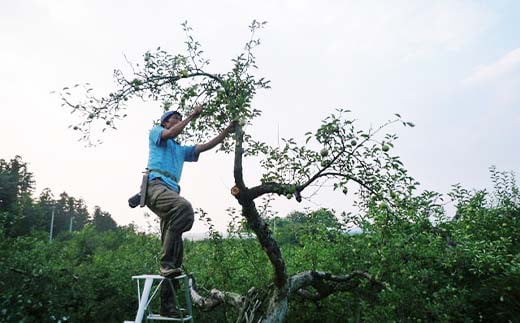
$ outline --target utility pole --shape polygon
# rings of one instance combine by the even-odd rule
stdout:
[[[73,216],[71,216],[70,221],[69,228],[69,232],[72,232]]]
[[[52,211],[51,219],[50,230],[49,242],[53,241],[52,240],[53,232],[54,219],[55,213],[55,206],[53,206]]]

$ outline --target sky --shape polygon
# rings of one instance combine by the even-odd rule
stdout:
[[[174,53],[184,50],[184,40],[181,23],[187,20],[210,61],[209,72],[224,73],[232,67],[231,59],[237,56],[250,36],[248,26],[253,19],[269,22],[258,34],[262,43],[256,51],[259,75],[271,80],[272,89],[260,91],[252,104],[264,113],[247,131],[272,145],[277,145],[281,138],[302,138],[304,133],[316,129],[325,117],[339,107],[350,109],[361,126],[377,126],[397,113],[416,124],[414,128],[395,127],[388,130],[400,135],[393,152],[400,155],[411,175],[421,183],[420,189],[447,193],[456,182],[470,189],[491,188],[488,168],[494,164],[498,170],[520,172],[519,130],[520,113],[520,2],[512,0],[478,1],[349,1],[272,0],[254,1],[182,1],[20,0],[0,2],[0,158],[8,160],[19,154],[35,175],[35,197],[45,188],[50,188],[57,198],[62,191],[85,200],[91,211],[96,204],[109,213],[122,226],[133,222],[144,229],[152,217],[146,218],[147,209],[128,209],[127,198],[139,190],[141,174],[148,159],[148,130],[161,113],[159,102],[129,101],[127,118],[118,124],[118,130],[101,135],[104,144],[87,148],[68,126],[73,120],[67,109],[62,108],[58,97],[50,92],[78,83],[89,82],[101,95],[114,89],[113,70],[128,68],[127,61],[139,62],[146,51],[160,47]],[[233,184],[231,156],[210,151],[202,154],[199,162],[186,165],[181,183],[183,196],[207,212],[219,229],[224,229],[230,218],[225,209],[238,206],[229,191]],[[273,202],[273,210],[281,217],[294,210],[330,207],[338,211],[347,210],[352,197],[326,192],[300,204],[281,198]],[[255,161],[245,160],[246,185],[258,184],[260,171]],[[195,221],[194,233],[208,230],[201,221]]]

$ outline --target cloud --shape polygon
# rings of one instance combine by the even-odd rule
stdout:
[[[402,0],[397,5],[393,2],[374,2],[345,5],[344,10],[335,10],[343,15],[342,30],[343,35],[354,42],[364,52],[379,53],[385,57],[392,56],[406,60],[429,58],[444,52],[451,52],[460,50],[477,39],[497,21],[496,12],[490,8],[472,1],[446,1],[426,2]]]
[[[520,48],[517,48],[507,53],[496,61],[486,65],[482,65],[475,68],[472,73],[461,82],[462,86],[468,90],[478,92],[481,98],[487,98],[489,106],[491,106],[495,109],[501,106],[509,109],[517,106],[520,101],[520,93],[518,90],[520,87]]]
[[[512,50],[496,61],[490,64],[477,67],[472,74],[462,81],[464,85],[472,85],[487,84],[510,78],[515,77],[520,69],[520,48]]]

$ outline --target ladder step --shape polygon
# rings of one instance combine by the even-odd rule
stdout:
[[[155,320],[172,321],[183,322],[192,320],[192,319],[191,315],[187,315],[181,318],[182,317],[169,317],[161,316],[158,314],[151,314],[147,316],[147,319],[151,320]]]
[[[144,274],[142,275],[138,275],[132,276],[132,279],[143,279],[150,278],[154,279],[161,280],[165,279],[165,277],[157,274]],[[182,274],[180,275],[175,277],[169,278],[171,279],[180,280],[186,277],[186,274]]]

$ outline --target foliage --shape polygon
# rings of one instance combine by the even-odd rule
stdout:
[[[146,236],[134,233],[131,229],[121,229],[100,233],[89,226],[80,232],[73,233],[62,240],[57,240],[49,243],[44,235],[37,237],[30,236],[6,239],[1,242],[2,257],[5,261],[0,268],[3,279],[2,287],[0,320],[5,322],[22,321],[48,322],[55,321],[68,321],[79,322],[96,321],[111,322],[120,321],[126,314],[134,311],[136,304],[134,286],[130,284],[129,277],[134,274],[146,272],[155,267],[153,250],[158,250],[157,241]]]
[[[109,213],[103,211],[97,206],[94,211],[94,215],[90,216],[85,201],[73,197],[64,192],[59,195],[59,199],[55,199],[50,189],[45,188],[37,199],[33,198],[32,194],[34,187],[33,175],[29,170],[27,163],[23,161],[21,156],[17,156],[9,161],[0,158],[0,234],[12,237],[28,235],[36,231],[50,231],[51,222],[53,237],[66,232],[80,230],[90,222],[100,230],[106,230],[115,229],[117,225]]]
[[[510,185],[505,189],[497,183],[516,183],[509,174],[492,171],[492,178],[496,185],[493,199],[483,192],[471,193],[465,189],[464,203],[460,202],[457,209],[458,220],[446,220],[441,213],[436,220],[421,210],[421,205],[430,204],[433,209],[438,207],[426,195],[416,198],[415,202],[399,212],[391,212],[389,208],[372,207],[369,211],[370,221],[364,222],[362,235],[345,234],[345,228],[339,219],[334,227],[327,221],[315,222],[316,214],[301,215],[292,219],[297,230],[298,242],[285,245],[283,250],[292,273],[307,268],[331,272],[349,272],[362,267],[389,286],[376,297],[359,290],[330,297],[311,306],[301,300],[293,303],[289,322],[324,320],[329,321],[365,321],[369,322],[384,321],[483,321],[514,322],[520,313],[519,238],[520,225],[519,220],[520,210],[515,185]],[[307,217],[304,221],[312,224],[307,231],[303,228],[301,217]]]
[[[27,164],[23,162],[21,156],[16,156],[9,161],[0,158],[0,225],[6,235],[16,235],[20,233],[26,233],[29,231],[23,226],[28,222],[26,214],[32,214],[32,205],[30,197],[32,191],[34,187],[33,175],[28,170]]]
[[[325,209],[304,213],[294,213],[285,218],[279,218],[275,235],[281,242],[289,273],[310,269],[332,272],[347,272],[363,268],[388,285],[379,295],[367,292],[369,285],[361,285],[347,292],[337,293],[319,301],[309,302],[296,295],[290,305],[289,322],[315,321],[376,322],[460,321],[473,322],[485,321],[514,322],[520,313],[520,259],[519,255],[520,213],[516,183],[509,173],[495,172],[491,176],[496,185],[495,191],[489,193],[484,191],[471,192],[458,185],[450,195],[457,196],[457,218],[452,220],[439,213],[436,220],[420,209],[431,201],[428,194],[417,197],[414,203],[407,203],[409,209],[393,213],[390,208],[370,207],[369,214],[375,221],[364,221],[361,234],[351,234],[347,229],[352,217],[345,214],[338,216]],[[158,237],[135,232],[131,227],[101,232],[90,225],[83,229],[49,243],[44,233],[0,240],[1,276],[0,321],[36,321],[40,322],[65,321],[79,322],[90,321],[116,322],[136,316],[137,303],[132,275],[156,272],[160,245]],[[262,290],[270,284],[271,269],[268,259],[258,246],[258,242],[244,231],[237,215],[230,210],[232,218],[227,238],[210,227],[211,238],[203,241],[186,241],[186,270],[196,275],[199,289],[204,293],[215,286],[242,293],[254,286]],[[210,313],[195,311],[198,322],[235,321],[236,313],[225,307]],[[211,227],[213,221],[200,209],[199,218]],[[499,186],[505,181],[516,185]]]
[[[259,116],[260,111],[251,107],[251,100],[258,89],[269,88],[269,81],[251,75],[249,71],[256,68],[254,56],[252,50],[261,42],[253,34],[265,24],[254,20],[250,27],[253,36],[245,45],[245,51],[233,60],[234,68],[226,73],[214,74],[204,71],[209,65],[209,60],[204,58],[200,43],[192,35],[192,28],[185,22],[183,28],[187,38],[185,52],[173,55],[158,47],[155,51],[147,51],[143,56],[143,62],[130,66],[131,71],[130,75],[121,70],[114,70],[114,76],[118,89],[104,96],[97,96],[89,83],[81,84],[63,88],[61,92],[62,106],[70,108],[73,113],[79,115],[79,122],[70,127],[81,134],[81,139],[93,144],[91,133],[100,128],[102,132],[108,129],[116,129],[116,123],[127,116],[126,111],[126,103],[133,98],[150,99],[161,101],[165,110],[169,110],[174,103],[177,111],[188,115],[195,103],[203,103],[205,107],[199,119],[194,121],[192,127],[184,132],[184,138],[190,141],[198,142],[219,133],[232,120],[250,120]],[[229,141],[225,141],[221,149],[229,152],[232,148]]]
[[[112,219],[111,215],[107,212],[102,211],[100,207],[96,205],[92,219],[92,222],[95,228],[100,231],[105,231],[112,230],[116,228],[117,228],[117,223]]]

